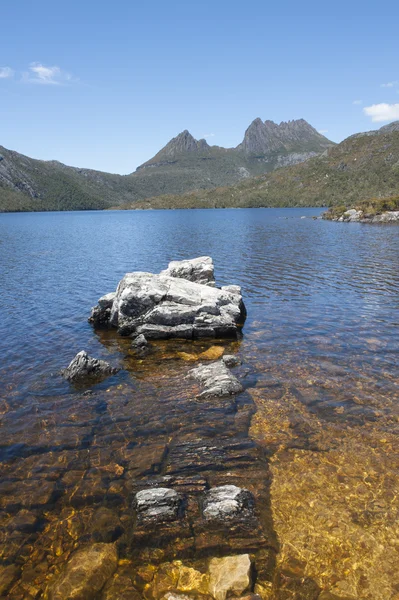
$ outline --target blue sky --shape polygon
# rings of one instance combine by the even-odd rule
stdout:
[[[55,159],[71,165],[127,174],[157,152],[170,139],[186,128],[197,138],[207,136],[208,143],[229,147],[239,144],[247,126],[256,117],[277,121],[304,118],[337,143],[352,133],[376,128],[399,118],[399,6],[375,5],[373,13],[367,11],[366,3],[336,1],[330,10],[318,2],[287,2],[278,4],[265,1],[203,0],[199,2],[115,0],[87,0],[60,2],[45,0],[14,0],[2,5],[0,47],[0,93],[2,113],[0,124],[0,145],[39,159]]]

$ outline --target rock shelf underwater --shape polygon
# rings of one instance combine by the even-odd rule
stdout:
[[[384,342],[372,337],[340,366],[335,357],[342,341],[333,335],[313,339],[318,356],[298,360],[298,346],[286,347],[283,361],[268,350],[264,343],[270,335],[279,336],[279,324],[271,319],[267,330],[255,322],[243,355],[241,339],[150,340],[150,352],[142,356],[130,339],[106,328],[95,332],[104,347],[123,356],[120,373],[113,375],[100,386],[80,387],[61,397],[47,397],[27,405],[2,403],[1,531],[2,539],[0,589],[5,598],[63,597],[70,574],[99,561],[103,579],[97,577],[94,591],[84,587],[82,597],[111,598],[206,598],[241,597],[256,593],[265,599],[394,599],[398,589],[397,462],[397,393],[395,377],[388,371],[383,373],[388,387],[382,389],[378,372],[363,372],[362,360],[367,347],[379,353]],[[210,366],[231,355],[239,356],[243,363],[228,367],[243,387],[244,392],[216,398],[203,396],[201,380],[186,376],[202,362]],[[173,490],[179,499],[175,519],[151,528],[139,518],[135,498],[148,489]],[[206,519],[207,494],[234,487],[247,498],[242,512],[231,516],[231,521]],[[239,571],[238,583],[219,576]],[[216,561],[236,556],[235,565]],[[134,367],[135,382],[125,375]],[[210,579],[224,582],[216,589]]]

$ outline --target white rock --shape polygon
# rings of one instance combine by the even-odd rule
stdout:
[[[243,390],[243,386],[227,367],[224,362],[221,360],[213,363],[201,365],[189,372],[188,376],[197,380],[204,389],[199,395],[199,398],[203,397],[222,396],[241,393]]]
[[[170,262],[167,269],[161,272],[161,275],[166,275],[178,278],[182,278],[194,282],[213,287],[215,286],[214,267],[212,257],[204,256],[193,259],[178,261],[174,261]]]
[[[228,594],[238,596],[251,587],[251,563],[248,553],[243,555],[231,556],[220,558],[214,558],[210,560],[208,572],[210,577],[209,592],[216,600],[225,600]]]
[[[182,498],[175,490],[167,488],[150,488],[152,489],[143,490],[137,493],[135,497],[134,504],[140,521],[168,521],[177,519],[182,502]]]
[[[252,513],[254,508],[254,500],[253,496],[249,490],[232,485],[226,485],[212,488],[205,494],[203,514],[206,519],[216,519],[223,520],[227,518],[233,518]]]
[[[114,295],[109,294],[101,298],[98,305],[93,308],[89,321],[98,326],[111,325],[117,328],[122,335],[143,334],[148,339],[223,337],[235,337],[245,319],[246,313],[239,286],[228,286],[222,289],[209,286],[209,277],[206,282],[205,274],[214,266],[209,256],[191,261],[184,261],[158,275],[142,272],[127,273],[120,282]],[[193,269],[193,277],[206,283],[199,283],[165,273],[185,272],[188,268]]]

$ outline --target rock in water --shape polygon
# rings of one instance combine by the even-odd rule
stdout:
[[[68,562],[64,571],[55,582],[50,582],[49,586],[45,595],[46,600],[90,600],[95,597],[115,571],[117,567],[118,558],[116,549],[114,544],[98,543],[82,549],[73,554]]]
[[[239,517],[253,513],[254,505],[254,500],[253,496],[249,490],[240,488],[234,485],[226,485],[213,488],[206,492],[204,503],[203,514],[206,519],[222,519]]]
[[[189,260],[175,261],[170,262],[167,269],[160,272],[160,274],[184,279],[201,284],[215,287],[214,268],[213,261],[211,257],[204,256]]]
[[[0,597],[7,597],[7,593],[16,579],[20,576],[20,567],[16,565],[0,565]]]
[[[237,356],[233,355],[223,355],[222,359],[225,365],[230,368],[233,367],[241,365],[242,363],[241,359]]]
[[[135,495],[134,506],[137,511],[138,520],[141,522],[163,522],[176,520],[182,507],[182,497],[175,490],[167,488],[152,488],[154,489],[142,490]]]
[[[86,378],[91,378],[102,379],[118,372],[118,368],[113,367],[105,361],[91,357],[84,351],[80,351],[71,362],[67,368],[63,370],[62,375],[69,381],[74,382]]]
[[[239,286],[232,286],[222,289],[210,286],[213,281],[213,262],[208,256],[171,264],[167,270],[158,275],[142,272],[129,273],[120,281],[115,295],[109,294],[101,298],[98,305],[93,308],[89,321],[96,326],[110,325],[117,328],[121,335],[143,335],[148,339],[226,337],[236,337],[245,320],[246,312]]]
[[[141,350],[148,347],[148,342],[143,334],[140,334],[134,339],[132,343],[132,347],[137,349],[140,350]]]
[[[189,376],[197,380],[204,388],[201,394],[199,394],[199,398],[237,394],[243,392],[243,386],[227,367],[222,359],[221,361],[206,365],[201,365],[189,372]]]
[[[212,596],[217,600],[224,600],[228,596],[238,596],[251,587],[251,563],[248,553],[243,555],[231,556],[220,558],[212,558],[209,565],[209,571],[210,579],[209,590]]]

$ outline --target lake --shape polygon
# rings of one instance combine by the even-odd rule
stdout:
[[[147,598],[157,597],[153,582],[157,565],[179,558],[201,571],[208,557],[249,552],[256,565],[257,591],[265,598],[287,598],[300,586],[304,597],[346,598],[382,600],[399,597],[398,454],[399,406],[399,231],[396,226],[336,223],[310,218],[321,214],[321,209],[230,209],[222,210],[130,211],[0,214],[0,293],[1,537],[0,587],[10,599],[40,597],[50,580],[63,569],[72,552],[90,542],[116,542],[121,560],[118,571],[125,590],[136,589]],[[240,284],[248,314],[241,340],[156,343],[148,357],[137,357],[128,340],[111,331],[95,331],[86,321],[99,296],[114,290],[126,271],[160,272],[170,261],[204,255],[213,257],[217,285]],[[168,482],[193,499],[210,487],[231,483],[251,490],[257,509],[253,533],[226,541],[229,532],[215,529],[211,536],[188,500],[189,528],[159,533],[158,541],[136,523],[132,504],[136,491]],[[234,401],[197,402],[195,383],[185,378],[200,353],[215,345],[239,356],[243,364],[235,371],[246,391]],[[59,374],[82,349],[122,368],[118,374],[88,389],[71,387]]]

